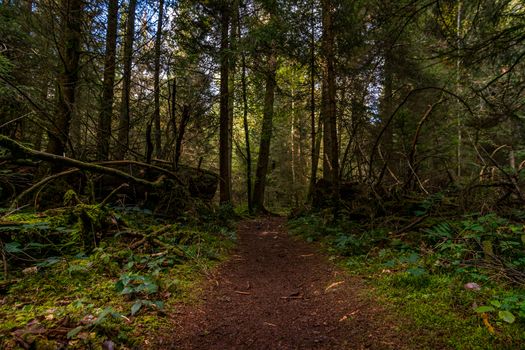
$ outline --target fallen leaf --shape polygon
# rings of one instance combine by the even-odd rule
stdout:
[[[486,327],[491,334],[495,334],[495,330],[493,326],[489,323],[489,317],[487,313],[482,313],[481,316],[483,320],[483,322]]]
[[[336,287],[344,283],[346,281],[338,281],[340,282],[335,282],[331,284],[325,289],[325,293],[334,288],[335,287]]]

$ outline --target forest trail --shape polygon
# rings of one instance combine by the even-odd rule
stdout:
[[[174,327],[156,341],[156,347],[166,349],[371,349],[404,349],[402,336],[383,310],[364,296],[366,289],[362,281],[346,274],[316,250],[315,246],[292,238],[287,235],[284,218],[261,218],[242,222],[238,226],[239,243],[230,259],[222,265],[206,283],[200,297],[203,302],[196,305],[181,305],[173,317]]]

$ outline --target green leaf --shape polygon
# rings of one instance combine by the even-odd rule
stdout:
[[[424,275],[426,272],[426,270],[420,267],[415,267],[417,268],[411,268],[407,270],[407,273],[416,277]]]
[[[492,300],[491,299],[490,304],[497,308],[500,308],[501,307],[501,303],[497,300]]]
[[[37,266],[42,267],[48,267],[53,265],[61,261],[62,260],[58,257],[50,257],[44,261],[36,264]]]
[[[479,307],[478,307],[474,310],[478,313],[482,313],[491,312],[495,311],[495,308],[491,306],[481,306]]]
[[[416,263],[419,259],[420,258],[419,254],[415,253],[413,253],[407,258],[409,259],[407,259],[409,263]]]
[[[22,252],[22,249],[19,247],[21,246],[19,242],[11,242],[6,244],[5,244],[4,248],[5,252],[10,253],[18,253]]]
[[[115,285],[115,288],[117,292],[122,292],[124,288],[124,282],[122,280],[118,280]]]
[[[79,326],[71,330],[67,333],[67,338],[70,339],[76,336],[84,327],[83,326]]]
[[[131,310],[131,315],[134,316],[141,308],[143,304],[141,300],[138,300],[132,305]]]
[[[508,323],[514,323],[515,321],[515,317],[511,312],[506,310],[503,310],[498,313],[499,318]]]

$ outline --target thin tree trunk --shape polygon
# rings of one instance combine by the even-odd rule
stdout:
[[[174,160],[175,164],[175,168],[178,168],[180,159],[182,152],[182,143],[185,132],[185,129],[190,118],[190,109],[189,105],[184,105],[182,109],[182,112],[180,124],[178,130],[179,130],[176,138],[175,153]]]
[[[172,150],[173,145],[176,140],[177,134],[176,106],[177,88],[177,84],[175,76],[172,80],[171,86],[169,86],[169,97],[168,101],[169,113],[169,118],[168,127],[166,133],[166,140],[163,148],[162,153],[161,159],[167,159],[169,154]],[[175,169],[175,162],[173,157],[173,166]]]
[[[246,56],[244,51],[242,51],[242,71],[241,82],[242,88],[243,110],[243,124],[245,137],[246,157],[246,178],[247,190],[248,210],[251,215],[253,211],[252,184],[252,162],[249,131],[248,116],[247,86],[246,77]],[[239,23],[237,27],[238,31],[238,37],[240,40],[240,16],[238,12],[238,17],[237,19]]]
[[[295,115],[295,108],[294,97],[295,99],[294,91],[295,93],[293,86],[291,89],[291,128],[290,132],[291,148],[291,161],[292,183],[292,192],[295,205],[296,207],[298,204],[298,196],[296,188],[297,187],[296,182],[296,171],[295,162],[296,156],[295,133],[296,133],[295,128],[295,122],[296,124]]]
[[[221,80],[220,83],[220,129],[219,133],[220,143],[219,147],[220,159],[220,203],[223,204],[231,202],[231,173],[230,150],[231,146],[230,141],[230,125],[229,102],[229,65],[230,65],[228,52],[229,46],[229,35],[230,9],[224,3],[221,15],[221,20],[220,69]]]
[[[255,212],[265,212],[264,204],[266,179],[268,169],[270,149],[270,145],[272,134],[273,125],[274,103],[276,83],[276,71],[277,63],[275,55],[272,53],[268,59],[268,72],[267,72],[265,85],[266,85],[262,126],[260,144],[254,186],[254,192],[253,199]]]
[[[57,117],[50,129],[49,134],[49,142],[47,146],[48,153],[60,155],[64,154],[66,146],[69,142],[69,131],[75,102],[75,98],[78,82],[82,29],[83,0],[62,0],[62,36],[60,52],[63,64],[63,69],[58,78],[58,100]]]
[[[155,44],[154,75],[154,112],[153,119],[154,123],[155,153],[157,158],[161,158],[162,154],[161,128],[160,107],[160,65],[162,30],[164,11],[164,0],[159,0],[159,13],[158,17],[156,38]]]
[[[116,48],[117,44],[118,16],[118,0],[109,0],[108,11],[108,22],[106,36],[106,42],[102,99],[101,104],[101,110],[98,121],[97,140],[97,158],[100,160],[107,160],[109,156],[109,150],[111,134],[111,122],[113,114],[114,89],[115,73]]]
[[[458,1],[458,5],[456,22],[457,28],[457,36],[458,54],[456,64],[456,83],[457,93],[460,94],[461,67],[461,43],[462,21],[462,1]],[[457,173],[457,177],[460,178],[462,174],[462,122],[461,113],[458,108],[457,114]],[[459,103],[458,107],[461,106]]]
[[[322,82],[323,86],[322,111],[324,123],[324,132],[325,140],[324,159],[329,168],[324,170],[324,178],[331,182],[332,190],[332,203],[336,213],[339,205],[339,154],[337,128],[336,97],[335,72],[334,36],[332,15],[333,7],[331,0],[322,0],[322,22],[323,30],[322,45],[324,58],[323,67],[323,78]]]
[[[135,13],[137,0],[129,0],[128,16],[126,26],[126,34],[124,44],[124,55],[123,59],[124,63],[123,82],[119,124],[117,142],[115,156],[116,159],[124,159],[129,145],[130,117],[130,99],[131,85],[132,63],[133,46],[135,29]]]
[[[316,122],[315,112],[316,108],[315,93],[315,38],[314,13],[314,5],[312,1],[312,17],[310,43],[310,117],[311,139],[311,172],[309,189],[308,194],[308,203],[313,199],[313,193],[317,179],[317,175],[320,144],[318,147],[316,128],[315,124]]]
[[[232,163],[233,141],[234,108],[235,100],[235,87],[236,65],[236,53],[235,55],[237,41],[236,39],[238,22],[237,20],[239,9],[239,1],[237,0],[232,1],[231,27],[230,32],[229,55],[229,72],[230,76],[228,82],[228,102],[229,124],[229,150],[228,161],[230,165],[230,189],[232,185],[231,172]]]

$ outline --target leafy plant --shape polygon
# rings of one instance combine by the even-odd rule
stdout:
[[[136,300],[134,304],[132,305],[131,310],[131,314],[132,316],[136,315],[143,306],[145,306],[156,309],[163,309],[164,305],[162,301],[154,301],[144,300],[140,299],[142,300]]]
[[[125,295],[140,294],[153,294],[158,292],[158,286],[155,282],[152,277],[148,276],[139,275],[130,273],[123,273],[115,285],[116,290],[121,294]]]

